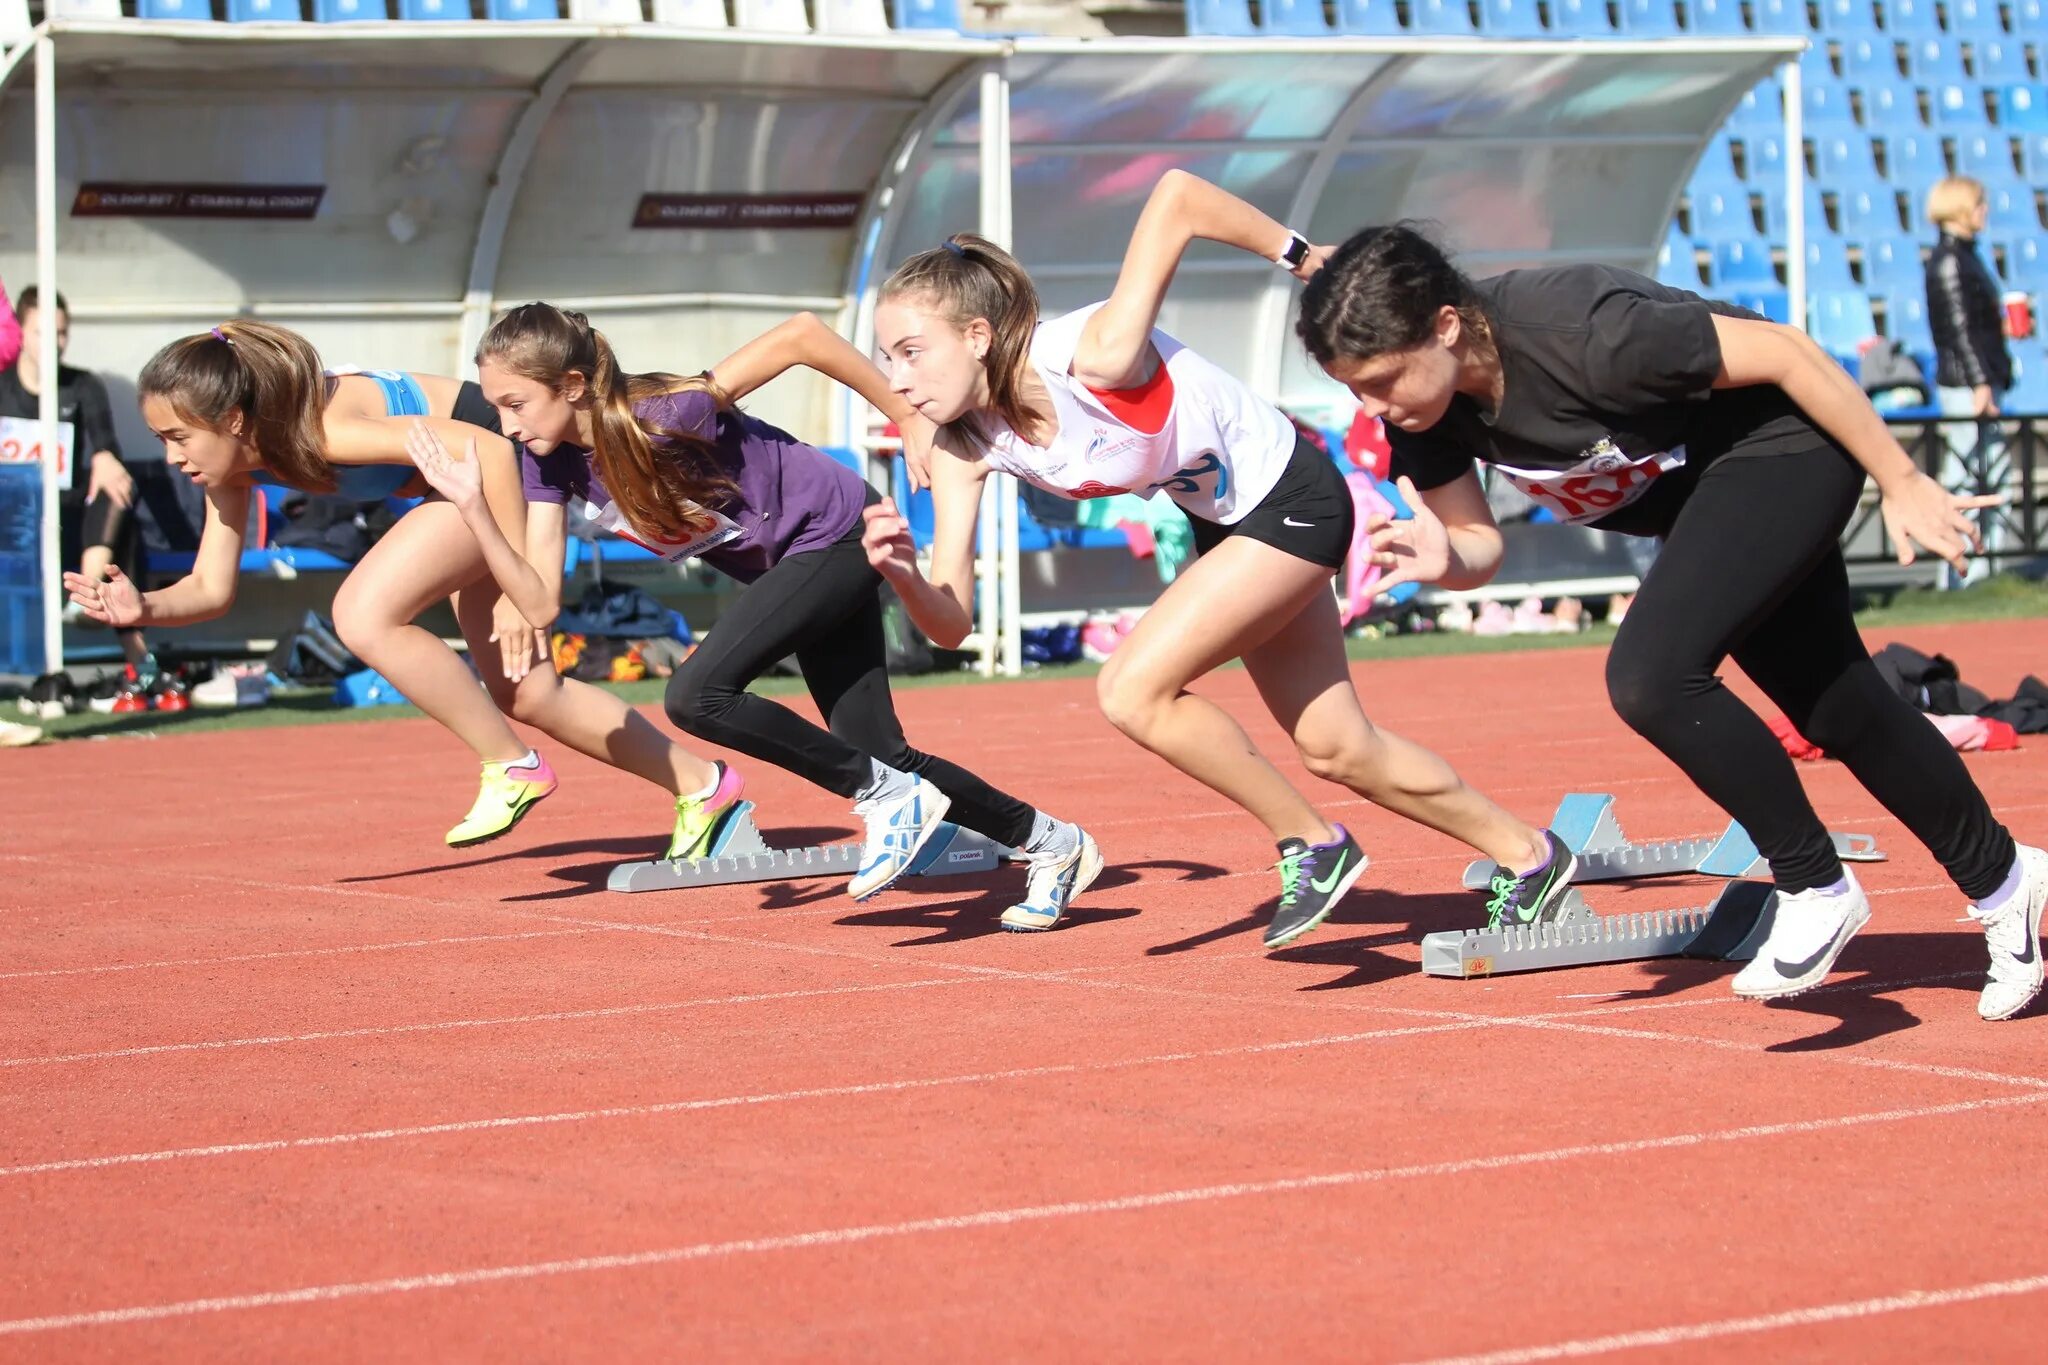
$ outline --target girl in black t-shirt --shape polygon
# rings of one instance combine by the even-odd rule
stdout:
[[[1992,1020],[2014,1016],[2043,986],[2039,928],[2048,894],[2048,853],[2015,845],[1946,741],[1882,681],[1856,632],[1839,540],[1869,475],[1878,481],[1885,524],[1906,564],[1917,546],[1959,565],[1977,538],[1963,511],[1995,500],[1953,497],[1913,465],[1850,376],[1802,332],[1615,268],[1559,266],[1471,281],[1418,232],[1398,226],[1366,228],[1335,251],[1304,292],[1297,332],[1315,359],[1388,426],[1395,468],[1416,518],[1374,529],[1381,590],[1408,580],[1476,587],[1498,571],[1504,546],[1473,467],[1481,459],[1562,520],[1664,540],[1610,653],[1606,680],[1616,711],[1746,828],[1770,863],[1780,896],[1769,940],[1734,980],[1736,993],[1761,1000],[1793,995],[1818,983],[1870,911],[1770,729],[1715,674],[1731,654],[1804,736],[1843,760],[1861,783],[1941,860],[1986,929],[1991,966],[1979,1013]]]

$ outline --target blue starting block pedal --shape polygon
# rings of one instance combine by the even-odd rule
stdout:
[[[1770,931],[1776,906],[1775,890],[1769,882],[1734,880],[1704,907],[1607,915],[1595,915],[1576,891],[1567,891],[1558,919],[1536,925],[1432,933],[1422,940],[1422,971],[1434,976],[1470,978],[1514,972],[1673,957],[1746,962],[1754,957]]]
[[[766,843],[752,817],[753,802],[737,802],[714,829],[706,856],[696,859],[659,860],[615,865],[606,883],[609,890],[628,893],[829,876],[851,877],[860,867],[861,843],[852,843],[793,849],[772,849]],[[932,877],[990,871],[1007,861],[1023,861],[1023,854],[949,822],[934,832],[904,875]]]
[[[1628,842],[1614,814],[1614,795],[1602,793],[1574,793],[1563,797],[1549,827],[1579,858],[1574,884],[1693,873],[1732,879],[1769,876],[1768,867],[1745,830],[1733,820],[1720,835],[1636,843]],[[1864,834],[1830,833],[1839,857],[1850,862],[1874,862],[1886,859],[1873,836]],[[1484,858],[1467,866],[1462,885],[1471,890],[1487,890],[1499,867]]]

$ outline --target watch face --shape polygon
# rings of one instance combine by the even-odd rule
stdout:
[[[1298,266],[1306,260],[1309,250],[1309,243],[1299,235],[1292,237],[1281,258],[1284,263],[1290,267]]]

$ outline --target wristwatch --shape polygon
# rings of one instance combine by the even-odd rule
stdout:
[[[1308,258],[1311,248],[1310,242],[1298,233],[1290,232],[1288,243],[1274,259],[1276,264],[1291,271],[1300,267]]]

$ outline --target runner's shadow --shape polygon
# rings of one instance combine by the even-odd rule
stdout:
[[[1847,980],[1832,977],[1826,988],[1774,1004],[1773,1010],[1831,1017],[1835,1025],[1819,1035],[1772,1044],[1765,1050],[1777,1053],[1827,1051],[1847,1047],[1910,1028],[1923,1020],[1890,994],[1896,991],[1924,988],[1946,988],[1972,995],[1981,988],[1983,976],[1983,938],[1977,933],[1910,934],[1864,934],[1858,935],[1843,953],[1859,975]]]
[[[889,892],[938,892],[948,889],[979,892],[973,899],[935,903],[929,900],[847,915],[834,921],[839,925],[926,928],[934,931],[924,937],[901,940],[892,947],[917,947],[964,941],[1004,932],[999,920],[1003,911],[1018,902],[1025,891],[1021,865],[993,872],[945,878],[943,883],[911,877],[896,883]],[[1129,918],[1140,913],[1136,907],[1107,907],[1094,903],[1100,893],[1136,885],[1140,868],[1173,867],[1188,872],[1187,881],[1218,875],[1221,871],[1198,863],[1153,862],[1107,866],[1080,902],[1069,909],[1058,929]]]
[[[667,845],[658,839],[638,841],[627,851],[614,844],[596,843],[595,848],[639,854],[553,868],[545,875],[557,882],[567,884],[553,889],[503,897],[500,903],[519,903],[577,898],[605,891],[612,869],[620,862],[649,861],[659,858]],[[817,882],[826,888],[810,895],[794,893],[791,879],[765,880],[759,884],[775,888],[763,909],[778,909],[824,899],[844,891],[844,873]],[[799,827],[772,831],[765,836],[772,848],[811,847],[843,832],[832,828]],[[592,851],[592,846],[556,845],[560,851]],[[680,895],[694,888],[682,887],[667,893],[636,893]],[[748,883],[722,883],[729,886]],[[553,850],[534,850],[539,854]]]
[[[1415,952],[1390,953],[1387,949],[1416,950],[1423,935],[1445,929],[1471,927],[1476,902],[1470,892],[1412,894],[1377,892],[1342,903],[1325,924],[1359,923],[1392,926],[1379,932],[1338,939],[1313,935],[1269,954],[1272,960],[1306,965],[1347,968],[1344,975],[1299,988],[1304,991],[1326,991],[1350,989],[1420,972]]]
[[[661,857],[667,846],[665,837],[651,836],[569,841],[543,845],[495,850],[481,856],[400,871],[340,878],[342,884],[383,882],[424,875],[465,870],[507,862],[566,857],[582,854],[615,854],[614,862],[648,861]],[[850,833],[842,827],[791,827],[764,832],[764,839],[773,848],[799,848],[840,841]],[[587,868],[558,869],[549,873],[554,877],[566,872],[587,872]]]
[[[1388,892],[1355,891],[1338,904],[1325,924],[1387,924],[1403,922],[1401,913],[1412,902],[1443,902],[1445,923],[1422,924],[1412,915],[1405,921],[1412,937],[1438,928],[1459,927],[1454,921],[1470,920],[1476,903],[1470,892],[1411,896]],[[1170,955],[1189,951],[1253,931],[1263,932],[1277,910],[1279,897],[1273,896],[1250,910],[1244,916],[1176,941],[1156,945],[1146,950],[1148,956]],[[1385,913],[1391,907],[1395,914]]]

